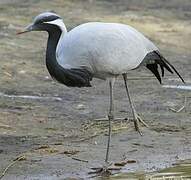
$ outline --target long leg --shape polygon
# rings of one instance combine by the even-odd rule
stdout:
[[[134,119],[134,124],[136,131],[138,131],[140,134],[141,136],[142,134],[139,127],[139,121],[144,124],[147,128],[149,126],[140,118],[136,112],[134,105],[132,101],[128,87],[127,80],[127,74],[123,74],[124,81],[127,94],[131,108]]]
[[[108,138],[106,154],[105,159],[105,165],[103,167],[99,168],[91,168],[96,171],[88,173],[91,174],[100,174],[104,176],[107,176],[111,174],[109,167],[110,166],[109,161],[109,152],[110,148],[111,134],[111,129],[112,131],[111,125],[111,121],[114,120],[114,107],[113,96],[114,98],[113,93],[113,88],[115,80],[115,78],[113,78],[109,80],[110,97],[110,106],[108,116],[109,127],[108,128]]]
[[[110,97],[110,106],[108,116],[109,123],[108,134],[108,138],[107,147],[105,160],[106,164],[110,163],[108,162],[109,156],[110,145],[111,135],[111,123],[114,119],[114,104],[113,99],[114,95],[113,94],[113,89],[115,80],[114,78],[109,80]]]

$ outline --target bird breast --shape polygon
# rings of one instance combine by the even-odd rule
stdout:
[[[61,37],[56,50],[57,60],[60,65],[65,68],[87,68],[95,76],[100,76],[100,75],[104,78],[103,76],[121,74],[135,68],[140,65],[147,53],[157,49],[157,47],[149,40],[135,29],[127,25],[120,24],[114,23],[102,23],[95,22],[83,24],[75,28]]]

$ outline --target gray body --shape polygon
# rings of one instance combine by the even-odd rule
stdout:
[[[184,83],[184,81],[180,75],[176,70],[161,54],[158,49],[149,39],[132,27],[127,25],[116,23],[107,23],[93,22],[80,25],[68,32],[67,31],[64,23],[59,15],[49,12],[38,15],[34,20],[34,24],[28,26],[25,32],[36,30],[37,31],[47,31],[49,35],[47,46],[46,59],[46,64],[50,74],[53,78],[67,86],[85,87],[90,86],[90,82],[94,77],[96,78],[105,79],[118,76],[128,72],[130,70],[136,69],[142,65],[146,66],[157,78],[161,84],[161,76],[158,70],[158,65],[161,68],[162,76],[164,76],[164,69],[165,69],[172,73],[175,71]]]

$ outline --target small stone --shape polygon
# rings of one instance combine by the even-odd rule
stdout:
[[[19,74],[25,74],[27,72],[25,70],[21,70],[20,69]]]
[[[76,108],[76,109],[80,110],[84,110],[85,109],[85,105],[81,104],[78,104]]]

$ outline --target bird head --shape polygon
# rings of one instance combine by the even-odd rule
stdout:
[[[17,34],[21,34],[32,31],[48,31],[49,33],[49,29],[50,30],[52,26],[56,26],[60,28],[62,30],[66,29],[65,28],[65,26],[61,17],[58,15],[52,12],[46,12],[42,13],[35,17],[33,23],[28,25],[23,31],[17,33]]]

